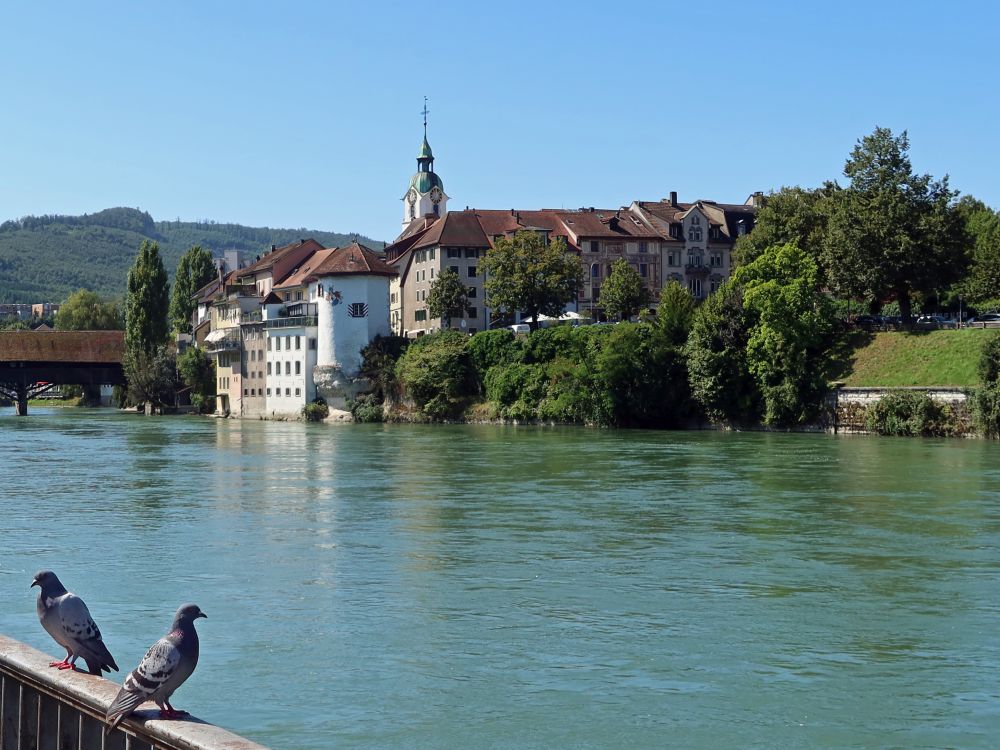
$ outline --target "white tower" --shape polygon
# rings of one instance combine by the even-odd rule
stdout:
[[[403,198],[404,215],[402,225],[404,231],[413,220],[429,215],[436,217],[444,217],[447,211],[447,203],[448,197],[444,192],[442,179],[433,171],[434,156],[427,139],[427,111],[426,98],[422,113],[424,117],[424,138],[417,159],[417,171],[411,179],[409,187]]]

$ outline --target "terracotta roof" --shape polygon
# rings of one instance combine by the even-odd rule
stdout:
[[[261,305],[280,304],[284,304],[285,300],[273,290],[267,294],[261,302]]]
[[[124,352],[124,331],[0,331],[0,362],[53,362],[111,364],[121,364]]]
[[[283,289],[305,285],[315,269],[332,254],[336,251],[336,248],[329,248],[316,251],[307,258],[304,262],[282,281],[280,285],[273,287],[276,289]]]
[[[216,295],[222,291],[226,285],[235,283],[236,271],[229,271],[223,278],[221,283],[218,275],[192,295],[192,299],[201,302],[208,302],[214,299]]]
[[[387,263],[373,251],[356,241],[345,247],[337,248],[313,268],[310,277],[318,277],[336,275],[363,275],[396,276],[399,272]]]
[[[237,278],[253,274],[257,272],[269,269],[277,262],[293,252],[301,248],[311,249],[315,251],[324,249],[323,245],[311,238],[306,239],[277,248],[265,253],[259,260],[252,264],[236,271]]]

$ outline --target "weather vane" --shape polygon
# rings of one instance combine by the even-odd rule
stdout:
[[[424,134],[426,139],[427,131],[427,116],[429,113],[427,106],[427,96],[424,96],[424,106],[421,112],[423,116]]]

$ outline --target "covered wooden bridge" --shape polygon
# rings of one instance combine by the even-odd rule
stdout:
[[[74,385],[93,386],[121,384],[125,382],[122,365],[124,350],[124,331],[0,331],[0,397],[14,401],[17,416],[26,415],[28,401],[56,385]]]

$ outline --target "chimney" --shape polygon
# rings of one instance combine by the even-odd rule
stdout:
[[[276,246],[277,245],[273,244],[271,246],[271,252],[273,252],[276,250]]]
[[[677,191],[670,191],[669,196],[669,201],[671,206],[677,207],[678,203]]]
[[[751,198],[751,206],[760,208],[763,204],[764,195],[763,191],[755,191]]]

